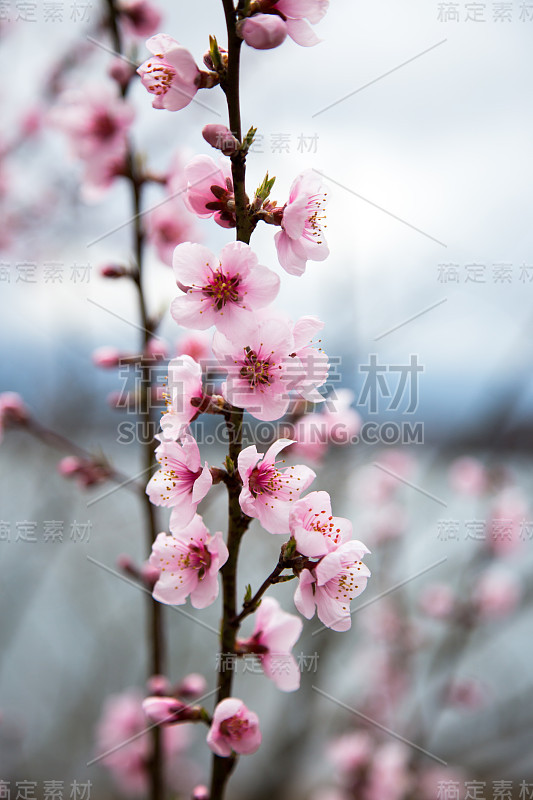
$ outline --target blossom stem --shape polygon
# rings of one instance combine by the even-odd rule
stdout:
[[[242,611],[234,619],[232,623],[236,630],[238,629],[246,617],[254,613],[261,598],[271,585],[275,584],[281,573],[287,567],[282,557],[281,556],[279,562],[254,595],[250,600],[243,603]]]
[[[226,482],[228,493],[228,533],[227,544],[229,556],[221,571],[223,606],[220,641],[221,663],[225,654],[234,654],[237,629],[233,623],[236,616],[237,598],[237,566],[240,542],[251,520],[241,512],[239,497],[242,487],[236,471],[238,458],[242,448],[242,432],[243,410],[231,407],[226,412],[226,423],[229,435],[229,452],[228,463],[231,468]],[[242,136],[241,125],[239,77],[240,73],[240,53],[242,41],[236,34],[236,11],[233,0],[222,0],[225,14],[228,39],[228,58],[226,78],[220,83],[226,96],[230,128],[232,132],[240,141]],[[248,244],[253,230],[248,210],[245,184],[246,154],[238,150],[231,158],[236,220],[236,239]],[[213,758],[210,793],[210,800],[223,800],[226,785],[236,763],[236,755],[224,758],[215,754]],[[231,695],[234,672],[222,670],[218,673],[217,704]]]

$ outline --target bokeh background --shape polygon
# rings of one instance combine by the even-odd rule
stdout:
[[[278,304],[294,318],[313,313],[325,320],[324,348],[339,361],[340,383],[354,392],[354,406],[363,421],[421,424],[424,441],[380,441],[332,448],[317,469],[320,487],[333,492],[336,513],[352,518],[357,536],[373,550],[367,561],[373,574],[350,633],[317,632],[318,620],[308,623],[296,651],[318,656],[297,694],[282,695],[262,675],[239,674],[237,693],[261,715],[265,745],[255,757],[241,760],[230,797],[335,798],[443,798],[442,781],[456,781],[460,797],[533,797],[531,645],[532,511],[530,507],[532,423],[531,349],[533,256],[530,210],[533,162],[530,143],[533,6],[530,2],[335,1],[318,28],[323,43],[307,50],[289,41],[273,52],[243,51],[242,98],[244,128],[255,125],[260,136],[249,158],[249,186],[258,186],[267,170],[277,178],[273,196],[282,204],[297,172],[314,167],[328,183],[327,236],[332,256],[297,278],[284,274]],[[0,3],[1,131],[0,304],[5,349],[0,389],[20,392],[37,420],[97,453],[101,448],[117,468],[131,476],[141,470],[138,447],[118,441],[121,415],[105,398],[122,387],[120,376],[92,365],[93,349],[109,344],[130,352],[139,346],[134,288],[99,276],[100,265],[132,258],[128,187],[119,180],[96,202],[88,202],[80,188],[81,170],[49,116],[63,88],[105,84],[112,43],[97,27],[102,11],[98,3],[9,2]],[[1,445],[0,775],[17,799],[17,781],[36,781],[34,796],[41,799],[45,780],[92,782],[91,795],[111,798],[120,791],[102,764],[87,765],[95,756],[94,732],[106,697],[143,684],[146,664],[143,593],[93,562],[115,569],[121,553],[141,562],[144,556],[139,503],[127,490],[107,495],[108,485],[84,491],[57,473],[59,454],[20,430],[7,430]],[[154,111],[143,87],[136,83],[129,94],[136,111],[132,140],[154,171],[164,172],[177,151],[183,159],[211,151],[200,135],[205,123],[225,121],[224,97],[214,89],[177,114]],[[422,367],[415,412],[382,402],[374,415],[363,399],[364,368],[373,353],[388,368],[407,364],[413,354]],[[168,609],[171,678],[200,671],[214,687],[216,636],[175,610]],[[163,29],[188,47],[200,64],[210,33],[225,41],[221,3],[159,2]],[[243,552],[242,583],[260,583],[277,559],[278,541],[252,526]],[[147,287],[151,309],[165,308],[176,292],[171,270],[148,248]],[[201,732],[193,730],[184,771],[201,781],[208,766]],[[253,239],[261,262],[279,270],[270,226],[262,226]],[[224,526],[224,490],[217,486],[203,512],[211,529]],[[209,221],[198,221],[199,238],[216,252],[228,235]],[[173,354],[180,333],[168,314],[160,330]],[[45,541],[49,522],[63,523],[63,541]],[[292,611],[292,583],[275,590],[286,610]],[[146,195],[147,206],[161,202],[162,189],[154,185]],[[216,628],[218,610],[213,606],[200,616]],[[218,464],[225,455],[216,446],[206,458]],[[147,54],[139,39],[138,61]]]

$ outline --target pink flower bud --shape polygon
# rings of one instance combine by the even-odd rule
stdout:
[[[257,14],[244,20],[238,27],[238,32],[247,44],[255,49],[264,50],[275,48],[283,43],[287,35],[287,28],[285,23],[280,16],[269,14]]]
[[[184,678],[178,685],[176,688],[176,695],[190,699],[199,697],[206,693],[207,689],[207,683],[203,675],[196,673],[191,673]]]
[[[119,4],[119,11],[125,27],[130,34],[141,37],[151,36],[160,27],[161,19],[162,18],[160,12],[146,0],[122,0]]]
[[[166,358],[168,355],[168,348],[167,344],[163,340],[156,338],[151,338],[147,344],[145,350],[145,354],[157,358]]]
[[[199,785],[194,788],[192,796],[192,800],[209,800],[209,791],[206,785]]]
[[[229,129],[224,124],[207,124],[202,131],[202,135],[206,142],[216,149],[220,150],[224,155],[231,156],[239,147],[239,142]]]
[[[162,675],[152,675],[148,680],[147,684],[148,690],[151,695],[157,695],[159,696],[168,695],[171,690],[170,682],[166,676]]]
[[[142,706],[147,717],[153,722],[160,724],[168,724],[179,721],[181,712],[188,707],[175,698],[170,697],[152,696],[144,700]]]
[[[142,579],[147,586],[151,589],[155,586],[160,576],[160,570],[157,568],[147,563],[142,566],[140,573]]]
[[[67,456],[60,461],[57,467],[58,471],[62,476],[67,477],[77,474],[83,467],[83,463],[78,457],[74,456]]]
[[[115,279],[120,278],[128,274],[128,270],[124,266],[117,264],[105,264],[100,269],[100,274],[102,277]]]
[[[121,89],[125,89],[128,85],[135,72],[134,67],[126,60],[117,56],[110,63],[108,70],[108,75],[114,80],[115,80]]]
[[[125,573],[138,580],[139,578],[139,570],[129,555],[125,554],[121,554],[116,561],[117,568]]]
[[[111,346],[103,346],[98,348],[93,352],[92,357],[93,363],[97,366],[103,368],[112,368],[118,366],[121,356],[120,352],[115,348]]]
[[[4,427],[6,423],[24,424],[28,421],[29,417],[28,409],[20,395],[14,392],[5,392],[0,394],[0,438]]]

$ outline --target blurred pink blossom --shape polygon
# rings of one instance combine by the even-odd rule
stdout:
[[[207,736],[207,743],[211,750],[221,757],[229,757],[233,751],[239,754],[252,754],[258,750],[262,739],[257,715],[249,710],[241,700],[232,697],[221,701],[215,708],[212,724]]]

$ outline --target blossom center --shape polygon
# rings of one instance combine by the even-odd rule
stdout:
[[[224,736],[239,740],[248,732],[250,726],[248,720],[234,716],[222,721],[220,725],[220,730]]]
[[[162,61],[155,63],[151,61],[146,65],[145,76],[148,76],[148,82],[145,84],[148,91],[159,96],[165,94],[169,89],[176,74],[176,71],[169,63]]]
[[[189,545],[189,552],[186,558],[186,566],[191,569],[198,571],[200,580],[208,570],[211,564],[211,555],[203,542],[200,542]]]
[[[116,121],[105,109],[96,113],[92,122],[92,131],[98,140],[105,142],[113,138],[117,132],[118,127]]]
[[[211,298],[217,311],[222,310],[227,303],[238,303],[240,299],[239,291],[240,281],[240,276],[236,275],[231,278],[220,271],[215,271],[209,279],[206,285],[202,288],[202,292],[205,297]]]
[[[274,465],[267,464],[263,464],[258,467],[254,468],[249,478],[249,489],[254,496],[266,493],[272,494],[282,489],[281,475],[276,469]]]
[[[303,236],[307,239],[312,241],[318,244],[322,244],[324,222],[326,218],[324,207],[326,200],[326,194],[316,194],[309,197],[306,207],[308,214],[305,222]]]
[[[241,377],[247,380],[252,388],[259,386],[271,384],[271,379],[270,370],[273,365],[269,359],[261,359],[255,351],[248,347],[245,347],[245,355],[240,372]]]

